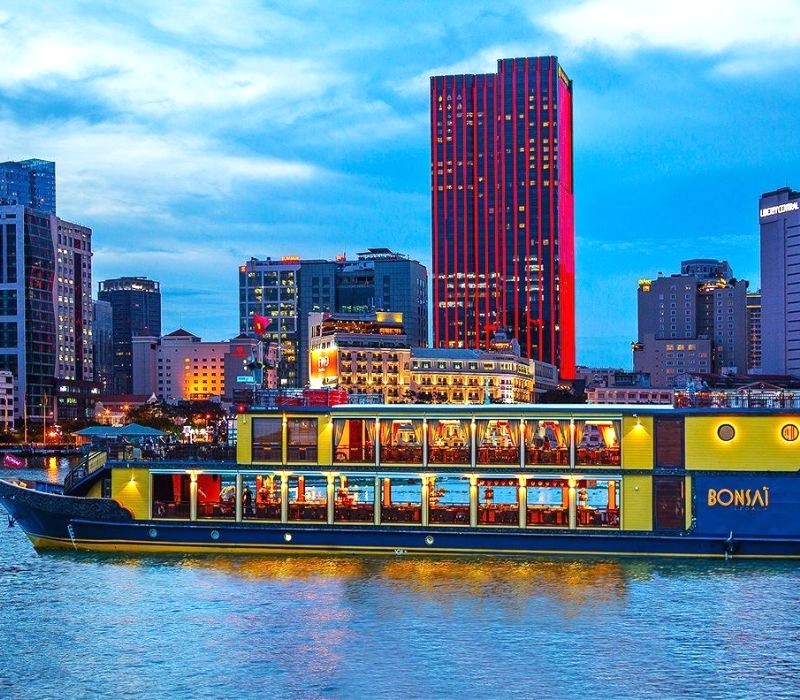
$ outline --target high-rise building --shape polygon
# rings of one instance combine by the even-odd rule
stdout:
[[[761,374],[762,369],[762,346],[761,323],[761,291],[748,293],[746,301],[747,307],[746,311],[747,317],[747,370],[749,374]]]
[[[377,311],[390,311],[403,313],[409,345],[414,346],[427,346],[428,289],[426,268],[420,263],[385,248],[372,248],[357,255],[357,260],[348,260],[343,256],[334,260],[302,260],[296,257],[260,260],[252,259],[240,267],[240,332],[252,334],[254,313],[271,319],[265,339],[277,347],[278,366],[277,375],[281,386],[304,386],[309,382],[308,355],[310,345],[309,314],[317,312],[362,313]]]
[[[639,281],[638,300],[638,342],[634,344],[634,370],[651,373],[652,386],[658,388],[679,386],[688,376],[698,374],[745,374],[747,366],[746,281],[734,279],[727,261],[698,259],[681,262],[681,274]]]
[[[63,420],[89,417],[99,389],[94,380],[93,317],[92,300],[92,229],[51,216],[51,231],[56,253],[55,286],[53,297],[56,308],[57,338],[57,351],[55,400],[58,420]]]
[[[0,163],[0,205],[20,205],[47,214],[56,214],[56,191],[55,166],[54,162],[37,159],[30,159],[21,161],[11,161]]]
[[[769,339],[762,347],[762,373],[768,375],[787,375],[800,376],[800,192],[785,187],[762,195],[759,202],[759,211],[761,254],[761,313],[762,337]]]
[[[434,343],[442,348],[487,348],[496,330],[505,331],[519,342],[523,356],[558,365],[562,377],[573,378],[575,365],[573,148],[572,143],[572,84],[554,56],[535,58],[500,59],[496,74],[433,76],[431,80],[431,143]]]
[[[150,280],[144,277],[123,277],[99,282],[98,300],[110,302],[112,309],[113,368],[111,392],[115,394],[132,394],[132,341],[135,336],[152,336],[159,337],[161,333],[161,295],[159,282]]]
[[[111,391],[113,371],[113,341],[112,308],[110,303],[106,301],[97,300],[93,301],[93,327],[92,332],[95,378],[100,389],[103,393]]]
[[[18,419],[25,415],[37,422],[45,415],[49,419],[85,417],[93,400],[93,369],[91,291],[91,229],[64,221],[54,216],[18,205],[0,206],[0,238],[5,255],[0,273],[0,370],[9,370],[15,378],[15,412]]]
[[[60,379],[85,380],[89,381],[94,378],[92,332],[93,311],[92,304],[92,232],[90,228],[52,217],[55,228],[56,256],[56,296],[58,348],[58,362],[55,376]]]

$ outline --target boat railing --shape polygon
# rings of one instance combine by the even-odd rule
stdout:
[[[692,391],[677,391],[674,395],[674,405],[680,408],[684,407],[699,408],[747,408],[784,409],[800,409],[800,391],[786,389],[784,390],[714,390]]]
[[[108,459],[115,462],[158,462],[167,460],[185,462],[199,461],[208,462],[236,462],[236,448],[232,446],[197,443],[195,444],[178,444],[136,447],[128,446],[124,449],[110,450]]]
[[[85,458],[69,471],[64,480],[64,493],[68,494],[72,491],[81,483],[95,472],[104,467],[107,461],[107,453],[103,451],[90,452]]]

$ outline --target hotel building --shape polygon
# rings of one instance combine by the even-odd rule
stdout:
[[[488,350],[477,350],[409,347],[401,314],[379,312],[365,315],[320,314],[312,328],[310,360],[311,387],[344,389],[352,394],[382,394],[386,403],[441,403],[464,404],[534,402],[537,394],[557,387],[558,372],[555,366],[521,357],[517,342],[497,334]]]
[[[408,403],[411,390],[409,372],[412,352],[404,329],[402,313],[397,312],[375,312],[362,314],[310,314],[311,334],[309,361],[310,388],[335,388],[358,394],[382,394],[386,403]]]
[[[555,57],[499,59],[497,74],[432,76],[430,83],[431,131],[431,168],[434,343],[437,348],[487,349],[498,330],[518,340],[523,356],[558,365],[562,377],[573,378],[575,365],[573,151],[572,142],[572,84]]]
[[[800,376],[800,192],[786,187],[763,194],[759,201],[759,211],[761,254],[761,316],[762,336],[770,341],[762,345],[761,362],[762,373],[766,375],[787,375]]]
[[[651,374],[651,385],[656,388],[673,388],[684,383],[687,376],[699,374],[745,374],[747,365],[746,281],[734,279],[727,261],[699,259],[681,262],[681,274],[638,282],[638,342],[634,344],[634,370]]]
[[[238,337],[230,341],[208,342],[183,329],[178,329],[160,338],[149,336],[137,336],[132,339],[132,372],[133,394],[143,396],[155,395],[159,399],[172,403],[226,398],[232,401],[235,389],[252,391],[252,376],[248,365],[255,346],[255,339]]]

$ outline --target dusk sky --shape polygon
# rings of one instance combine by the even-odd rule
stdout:
[[[800,189],[800,0],[591,0],[572,2],[344,2],[225,0],[155,0],[124,3],[14,0],[0,3],[0,160],[38,157],[57,161],[59,216],[94,228],[94,281],[122,275],[144,275],[162,282],[164,332],[181,326],[211,341],[238,334],[237,267],[249,257],[330,257],[384,245],[430,264],[430,205],[428,79],[431,74],[494,72],[498,58],[556,54],[574,83],[578,360],[582,364],[631,366],[629,342],[636,337],[636,285],[639,278],[677,272],[681,258],[708,257],[729,259],[736,276],[759,286],[758,196],[786,184]]]

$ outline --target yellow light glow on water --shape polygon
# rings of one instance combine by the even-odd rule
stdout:
[[[45,466],[48,471],[53,471],[58,469],[58,459],[54,456],[50,456],[45,459]]]

